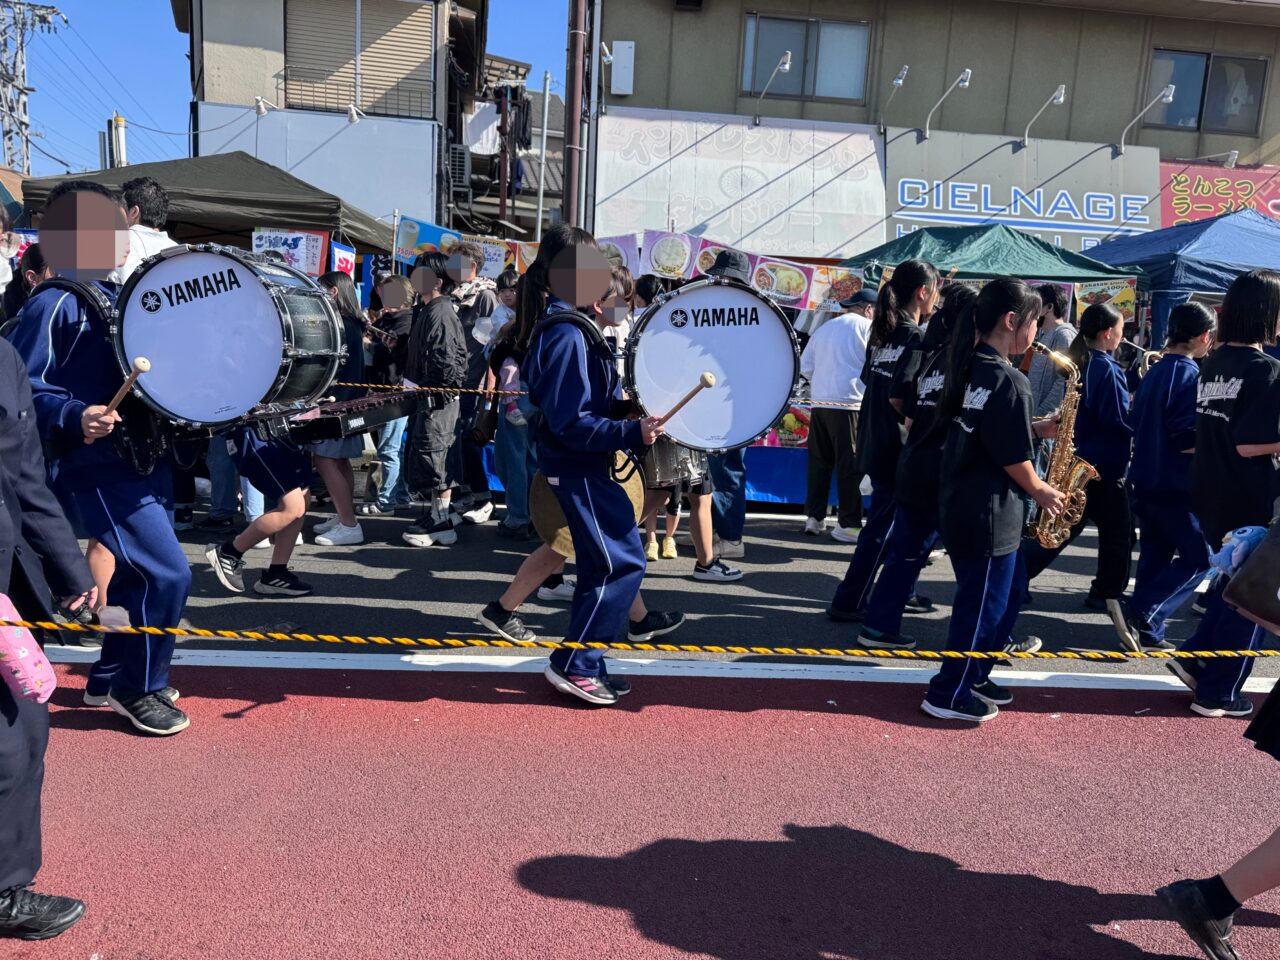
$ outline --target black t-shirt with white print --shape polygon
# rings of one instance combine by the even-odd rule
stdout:
[[[867,357],[861,376],[865,389],[859,416],[857,442],[858,469],[877,483],[893,482],[905,437],[905,427],[902,420],[889,403],[891,397],[901,397],[893,391],[916,376],[920,361],[921,328],[911,321],[899,320],[887,344],[868,348]]]
[[[1275,457],[1242,458],[1236,451],[1236,446],[1280,443],[1280,362],[1255,348],[1240,346],[1220,346],[1202,363],[1197,394],[1195,451],[1192,464],[1192,505],[1200,520],[1206,541],[1216,549],[1227,532],[1246,525],[1266,526],[1272,520],[1275,499],[1280,493],[1280,468]]]
[[[1031,394],[1027,379],[991,346],[980,342],[974,354],[960,412],[948,426],[942,454],[940,498],[940,533],[949,552],[955,555],[1002,556],[1017,551],[1024,525],[1024,507],[1019,488],[1003,468],[1032,459]]]
[[[899,460],[894,491],[897,502],[909,507],[934,513],[938,511],[942,454],[947,425],[938,421],[937,408],[943,392],[948,351],[943,348],[928,356],[914,382],[914,391],[904,399],[904,416],[912,421],[907,441]]]

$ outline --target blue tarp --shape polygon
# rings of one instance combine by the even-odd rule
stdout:
[[[1280,269],[1280,221],[1251,210],[1241,210],[1214,218],[1171,227],[1149,233],[1107,241],[1089,249],[1088,256],[1114,266],[1141,268],[1152,295],[1152,343],[1163,344],[1170,311],[1196,293],[1223,293],[1239,274],[1258,268]]]

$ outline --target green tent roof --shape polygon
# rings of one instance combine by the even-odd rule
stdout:
[[[165,188],[170,200],[168,233],[179,242],[206,242],[233,243],[247,248],[254,227],[324,230],[364,252],[383,252],[391,250],[391,228],[336,196],[244,152],[234,152],[136,165],[79,174],[30,179],[24,184],[24,202],[29,213],[42,211],[46,195],[62,180],[87,179],[115,188],[136,177],[152,176]]]
[[[1114,267],[1045,242],[1031,235],[1001,224],[969,227],[932,227],[920,229],[843,261],[842,266],[861,270],[868,281],[878,282],[882,269],[916,257],[929,262],[945,275],[955,268],[955,277],[962,279],[986,279],[1007,276],[1030,280],[1077,282],[1136,275],[1134,270]]]

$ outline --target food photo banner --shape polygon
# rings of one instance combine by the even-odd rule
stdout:
[[[1126,323],[1133,320],[1136,312],[1137,294],[1137,279],[1120,277],[1113,279],[1079,283],[1075,284],[1075,293],[1078,319],[1089,306],[1099,303],[1109,304],[1119,310],[1123,315]]]
[[[277,252],[287,265],[312,277],[317,277],[325,272],[329,247],[331,242],[327,233],[316,231],[293,230],[274,228],[255,228],[252,238],[252,252],[259,254],[270,252]]]

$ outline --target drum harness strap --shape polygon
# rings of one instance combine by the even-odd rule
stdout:
[[[568,323],[574,326],[583,334],[589,348],[604,344],[606,340],[597,324],[584,315],[576,311],[562,311],[546,315],[536,323],[530,335],[528,354],[532,353],[541,334],[552,325],[559,323]],[[612,478],[619,483],[626,483],[640,468],[640,462],[637,455],[632,451],[620,451],[626,459],[628,465],[624,468],[619,468],[616,460],[610,467]],[[534,420],[545,424],[545,419],[540,408],[534,405],[534,414],[529,424],[532,428]]]
[[[146,476],[152,472],[168,450],[170,439],[168,426],[131,391],[120,405],[121,422],[111,435],[113,445],[122,458],[126,459],[138,474]],[[114,325],[107,319],[112,315],[113,307],[105,295],[91,284],[63,277],[53,277],[42,282],[31,293],[32,297],[49,287],[72,293],[80,298],[89,327],[104,340],[114,356]],[[46,455],[51,461],[69,453],[70,448],[46,449]]]

